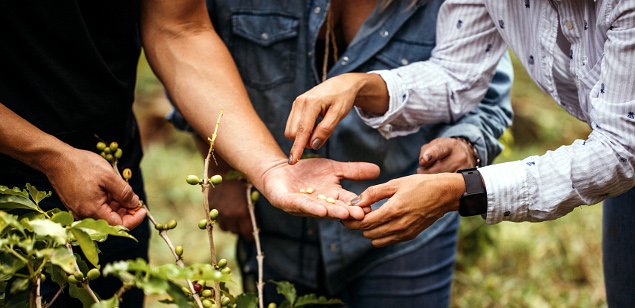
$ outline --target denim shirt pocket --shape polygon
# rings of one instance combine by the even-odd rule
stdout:
[[[299,19],[298,17],[277,12],[255,12],[237,12],[232,15],[232,27],[233,37],[230,48],[232,55],[245,84],[259,90],[266,90],[282,83],[288,82],[294,79],[294,71],[296,54],[295,53],[297,43]]]
[[[401,66],[407,65],[414,62],[421,61],[429,59],[431,52],[435,45],[434,40],[430,41],[415,41],[397,38],[394,38],[374,57],[389,68],[395,68]],[[376,70],[381,68],[372,68]]]

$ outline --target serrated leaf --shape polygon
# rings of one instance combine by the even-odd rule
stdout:
[[[86,218],[80,221],[77,221],[71,224],[71,227],[75,227],[80,228],[89,229],[105,234],[123,237],[127,237],[137,241],[133,236],[127,233],[128,229],[120,225],[116,226],[112,226],[108,224],[105,220],[95,220],[91,218]]]
[[[117,297],[115,296],[112,297],[112,298],[105,300],[100,301],[99,303],[95,303],[91,305],[91,308],[114,308],[119,306],[119,301]]]
[[[343,304],[342,300],[336,299],[327,299],[326,297],[322,296],[318,297],[314,294],[309,294],[301,296],[297,299],[297,300],[294,305],[294,307],[299,307],[307,305],[326,305]]]
[[[73,223],[74,222],[74,218],[72,214],[72,213],[65,211],[61,211],[56,213],[51,217],[51,221],[52,221],[61,225],[62,226],[67,226]]]
[[[10,187],[0,185],[0,194],[5,195],[14,195],[21,196],[25,198],[29,198],[28,190],[24,189],[20,189],[19,187],[8,188]]]
[[[51,263],[60,267],[68,273],[73,273],[75,270],[75,259],[74,255],[69,252],[65,247],[58,247],[56,248],[52,248],[42,249],[37,251],[36,255],[41,258],[46,256],[51,262]]]
[[[278,282],[271,280],[268,281],[275,284],[276,284],[276,290],[278,293],[283,295],[292,306],[295,303],[297,296],[296,290],[293,284],[287,281],[282,281]]]
[[[28,198],[22,196],[14,195],[0,195],[0,209],[6,211],[18,209],[23,209],[32,210],[40,212],[43,212],[39,207]]]
[[[99,268],[99,259],[98,252],[96,247],[96,243],[91,239],[90,235],[85,232],[79,228],[69,228],[69,232],[75,237],[76,241],[82,250],[87,260],[95,267]]]
[[[44,199],[51,196],[53,192],[49,191],[41,191],[37,190],[35,186],[32,186],[29,182],[28,184],[27,182],[26,187],[31,197],[37,206],[38,204],[39,206],[39,202]]]
[[[257,294],[252,292],[247,292],[249,293],[244,293],[237,296],[236,299],[236,308],[257,308],[259,303]]]
[[[33,230],[37,235],[52,238],[56,243],[60,245],[64,245],[68,239],[65,229],[61,225],[49,220],[39,219],[37,220],[29,221],[28,224]]]

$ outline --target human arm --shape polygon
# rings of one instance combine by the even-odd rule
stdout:
[[[144,0],[142,4],[142,39],[148,60],[155,73],[165,86],[174,104],[200,136],[211,137],[214,131],[217,116],[223,108],[223,115],[218,131],[218,137],[215,142],[215,151],[232,166],[243,173],[273,204],[295,215],[342,218],[363,216],[363,210],[349,206],[344,202],[353,194],[340,189],[339,180],[347,178],[364,179],[376,177],[380,171],[375,165],[361,163],[345,164],[321,160],[303,164],[290,170],[287,162],[297,160],[300,156],[287,159],[253,109],[230,54],[212,27],[203,1],[193,0],[174,1],[154,0]],[[336,204],[329,204],[299,193],[300,185],[313,185],[314,182],[324,186],[325,190],[342,197]],[[300,181],[292,181],[291,178],[300,177],[303,173],[310,177],[305,177]],[[313,172],[312,168],[323,168],[323,173]],[[338,169],[346,171],[336,173]]]
[[[94,153],[75,148],[44,132],[13,112],[4,105],[0,103],[0,152],[12,157],[45,174],[51,183],[55,191],[63,203],[73,214],[77,219],[86,218],[103,219],[112,225],[122,225],[130,230],[140,224],[145,216],[145,210],[141,209],[133,214],[128,214],[127,208],[137,208],[139,199],[132,189],[117,173],[104,158]]]

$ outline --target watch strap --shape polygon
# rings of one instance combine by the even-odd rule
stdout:
[[[484,185],[479,171],[475,168],[468,168],[466,169],[462,169],[457,172],[462,174],[466,185],[466,192],[460,197],[459,214],[462,216],[471,216],[487,213],[487,196],[486,189]]]

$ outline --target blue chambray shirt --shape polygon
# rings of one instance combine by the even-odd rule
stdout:
[[[291,150],[292,142],[284,137],[286,121],[295,98],[318,84],[321,67],[316,67],[315,50],[317,34],[325,19],[329,1],[284,1],[280,0],[262,1],[210,0],[207,5],[213,25],[231,52],[256,111],[286,154]],[[338,220],[308,218],[292,216],[272,206],[262,197],[256,207],[261,232],[260,236],[266,263],[291,281],[300,281],[316,289],[321,258],[325,272],[326,287],[334,293],[374,265],[413,251],[427,242],[457,218],[457,212],[450,213],[425,230],[415,240],[375,249],[360,231],[347,230]],[[503,148],[497,139],[511,123],[512,113],[509,95],[514,71],[508,56],[501,61],[488,93],[478,108],[450,125],[442,124],[422,127],[417,133],[402,137],[386,139],[376,130],[364,124],[355,111],[351,113],[339,123],[332,135],[318,151],[307,150],[304,154],[311,153],[339,161],[365,161],[380,165],[381,175],[375,180],[358,182],[344,181],[342,187],[358,194],[369,186],[416,173],[421,146],[438,137],[462,136],[474,143],[484,164],[490,163]],[[428,59],[435,43],[436,15],[443,0],[418,1],[412,8],[410,1],[395,1],[385,10],[376,9],[363,24],[354,39],[345,51],[340,51],[339,60],[328,72],[328,77],[350,72],[367,72],[373,70],[394,68],[414,62]],[[187,124],[176,110],[169,117],[177,127],[185,128]]]

